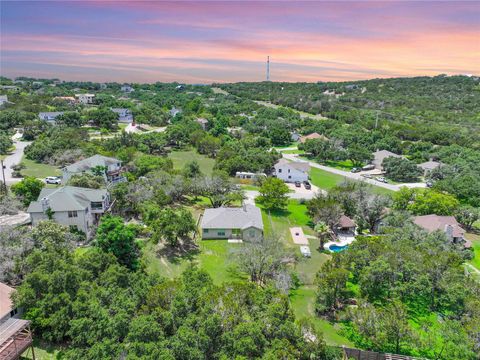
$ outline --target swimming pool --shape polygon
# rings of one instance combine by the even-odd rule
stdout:
[[[333,244],[329,246],[329,250],[336,253],[339,252],[340,252],[348,248],[348,245],[341,246]]]

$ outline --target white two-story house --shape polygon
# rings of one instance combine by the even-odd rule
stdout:
[[[309,175],[310,165],[305,162],[297,162],[289,161],[283,158],[274,165],[275,170],[274,175],[285,182],[289,182],[290,183],[298,181],[302,182],[309,180]]]
[[[43,188],[37,200],[30,203],[27,212],[30,214],[32,225],[35,226],[41,221],[50,219],[62,225],[85,232],[88,240],[91,236],[91,229],[93,225],[97,224],[100,217],[110,207],[110,200],[109,195],[106,189],[93,189],[67,186],[57,188]]]
[[[100,155],[97,154],[91,157],[84,159],[73,164],[67,166],[62,169],[63,176],[63,183],[66,183],[73,175],[77,175],[85,173],[93,173],[92,169],[97,169],[98,167],[102,167],[106,170],[101,173],[104,178],[106,182],[111,183],[126,181],[122,173],[122,162],[117,159]]]
[[[93,94],[75,94],[75,98],[76,98],[78,102],[86,105],[89,104],[93,104],[94,102],[95,95]]]

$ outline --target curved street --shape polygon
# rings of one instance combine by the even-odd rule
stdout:
[[[13,152],[7,156],[5,158],[3,162],[5,167],[4,171],[5,175],[5,180],[7,185],[10,185],[20,181],[22,178],[16,178],[12,177],[13,169],[11,167],[20,163],[24,154],[24,150],[26,146],[27,146],[32,142],[26,141],[20,141],[22,134],[16,133],[12,138],[15,148]]]

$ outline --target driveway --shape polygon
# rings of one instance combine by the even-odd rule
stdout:
[[[317,192],[321,192],[326,193],[325,191],[318,188],[312,185],[312,189],[310,190],[305,189],[302,184],[302,188],[296,188],[294,184],[285,184],[293,191],[288,194],[289,199],[295,199],[299,200],[302,199],[309,200],[315,197]],[[260,195],[259,191],[253,190],[244,191],[245,198],[243,202],[246,204],[250,204],[255,205],[255,198]]]
[[[3,160],[5,168],[4,170],[5,174],[5,178],[7,185],[19,182],[22,178],[13,178],[12,175],[13,171],[11,167],[20,163],[24,154],[24,148],[32,142],[26,141],[20,141],[21,133],[19,136],[17,132],[12,138],[14,142],[15,150]]]
[[[423,183],[418,183],[398,184],[396,185],[392,184],[388,184],[377,181],[374,179],[367,179],[363,177],[358,173],[353,173],[346,171],[322,165],[316,163],[311,161],[301,160],[298,159],[298,154],[282,154],[285,159],[292,161],[301,161],[308,162],[310,166],[335,174],[345,177],[352,180],[363,181],[370,184],[390,190],[395,191],[399,191],[401,187],[405,186],[410,188],[423,187],[427,186]]]

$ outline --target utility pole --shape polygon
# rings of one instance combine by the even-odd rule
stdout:
[[[5,167],[3,160],[0,160],[2,172],[3,182],[2,191],[3,189],[4,194],[7,194],[7,189],[5,177],[5,171],[4,173]]]
[[[267,56],[267,68],[266,77],[266,81],[270,81],[270,65],[269,56]]]

